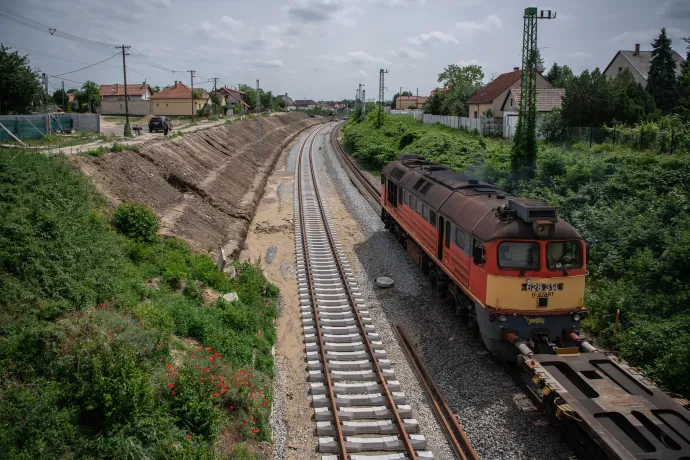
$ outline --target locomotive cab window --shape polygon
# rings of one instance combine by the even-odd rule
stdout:
[[[455,233],[455,243],[459,248],[464,250],[465,248],[465,233],[461,230],[456,228]]]
[[[581,244],[577,241],[565,241],[561,242],[549,242],[546,246],[546,251],[547,265],[550,270],[575,269],[582,268],[583,265],[582,250]]]
[[[539,247],[539,243],[521,242],[504,242],[499,244],[498,249],[498,264],[500,268],[509,269],[522,269],[520,270],[530,269],[534,270],[538,269],[540,264]]]
[[[430,209],[429,212],[429,222],[430,222],[432,226],[436,227],[437,219],[437,215],[435,211]]]

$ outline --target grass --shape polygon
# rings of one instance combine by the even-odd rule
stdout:
[[[121,152],[127,150],[133,150],[136,146],[129,146],[116,142],[109,146],[103,146],[81,152],[81,154],[91,156],[98,157],[102,156],[105,152]]]
[[[386,117],[384,127],[376,129],[373,115],[363,123],[350,122],[345,126],[344,142],[362,164],[376,172],[402,152],[417,153],[430,160],[489,182],[521,197],[541,199],[556,207],[561,217],[576,227],[591,247],[585,301],[590,313],[583,325],[588,332],[595,335],[602,346],[619,351],[623,357],[669,391],[690,395],[690,205],[690,157],[686,154],[665,154],[607,143],[591,146],[581,141],[570,146],[541,142],[534,178],[514,177],[511,172],[511,142],[501,139],[491,139],[437,125],[426,125],[404,116]],[[619,329],[614,336],[614,323],[617,309],[621,311]]]
[[[141,233],[127,232],[137,239],[115,232],[107,206],[86,178],[75,172],[64,158],[7,150],[0,152],[0,306],[0,425],[4,426],[0,448],[8,458],[59,458],[72,457],[205,459],[217,457],[258,458],[257,442],[270,439],[268,419],[272,397],[274,322],[277,312],[277,288],[267,282],[258,268],[248,264],[236,264],[239,275],[231,280],[217,270],[210,256],[192,253],[188,245],[179,239],[141,238]],[[240,299],[230,304],[218,296],[226,292],[236,292]],[[136,212],[132,218],[123,222],[136,222]]]

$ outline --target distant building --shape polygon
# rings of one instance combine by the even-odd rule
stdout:
[[[194,90],[203,96],[198,99],[193,99],[191,88],[176,80],[174,85],[166,88],[151,96],[152,112],[154,115],[177,116],[187,116],[196,115],[197,111],[205,106],[207,103],[210,104],[210,96],[202,89]]]
[[[492,81],[478,90],[467,102],[469,109],[469,118],[492,117],[503,117],[502,107],[509,90],[513,88],[519,88],[521,85],[521,71],[519,67],[515,67],[512,72],[502,74]],[[541,89],[552,88],[551,83],[542,76],[538,71],[536,85],[537,89]]]
[[[519,108],[521,97],[521,88],[510,88],[502,104],[501,109],[503,116],[503,131],[504,137],[510,138],[514,136],[519,116]],[[557,88],[538,88],[536,105],[537,113],[537,124],[541,124],[541,118],[547,113],[555,109],[560,109],[562,105],[562,100],[565,95],[565,89]]]
[[[401,110],[409,109],[412,106],[416,106],[420,110],[426,101],[430,96],[398,96],[396,99],[396,109]]]
[[[126,111],[125,108],[125,85],[117,83],[109,85],[100,85],[100,92],[101,99],[100,108],[101,115],[124,115]],[[131,115],[143,116],[151,113],[151,105],[149,100],[152,95],[150,86],[145,81],[141,84],[127,84],[127,97],[129,113]],[[71,96],[70,103],[73,99],[74,95],[68,93],[68,97]]]
[[[319,107],[318,103],[316,101],[310,100],[295,100],[294,104],[297,110],[308,110],[313,109]]]
[[[283,101],[284,101],[286,108],[292,106],[294,106],[294,102],[293,99],[288,96],[288,93],[283,94],[285,95],[278,95],[277,98]]]
[[[616,54],[603,73],[613,79],[617,74],[625,69],[629,69],[636,81],[646,88],[647,80],[651,65],[652,55],[652,51],[640,51],[640,44],[635,44],[634,51],[620,50]],[[672,51],[673,57],[676,63],[676,76],[680,76],[681,68],[684,59],[678,52]]]
[[[233,110],[235,114],[247,113],[249,106],[244,100],[244,92],[225,87],[219,88],[219,92],[226,96],[226,105],[228,108]]]

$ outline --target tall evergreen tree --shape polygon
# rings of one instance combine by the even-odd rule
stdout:
[[[679,100],[678,83],[675,72],[676,68],[676,63],[673,57],[673,52],[671,46],[672,42],[666,33],[666,29],[662,28],[659,36],[652,44],[653,49],[651,65],[647,83],[647,89],[652,95],[658,107],[664,115],[670,113]]]
[[[686,59],[682,66],[682,69],[679,81],[680,99],[679,104],[682,108],[682,112],[686,117],[690,118],[690,36],[682,39],[687,43],[688,42]]]

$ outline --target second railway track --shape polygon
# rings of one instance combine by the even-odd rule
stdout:
[[[375,459],[380,460],[434,458],[427,446],[425,437],[419,434],[419,424],[412,416],[412,412],[388,359],[333,227],[330,215],[320,194],[313,163],[313,142],[324,127],[311,131],[300,148],[297,162],[294,213],[295,211],[296,250],[300,301],[308,362],[311,396],[317,425],[318,449],[324,459]]]

